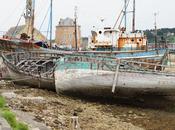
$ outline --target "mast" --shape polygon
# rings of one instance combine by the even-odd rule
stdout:
[[[135,0],[133,0],[133,21],[132,25],[133,23],[132,28],[132,32],[135,32],[135,11],[136,13],[135,8]]]
[[[156,51],[158,55],[158,48],[157,37],[157,20],[156,16],[157,18],[157,13],[154,13],[155,19],[155,48],[157,51]]]
[[[35,0],[33,0],[32,10],[32,14],[31,27],[31,39],[34,40],[34,19],[35,15],[34,17],[35,9]]]
[[[127,0],[124,0],[124,15],[125,19],[124,17],[125,21],[125,23],[124,24],[126,25],[124,25],[126,30],[127,24]]]
[[[75,6],[75,11],[74,15],[75,19],[74,23],[75,25],[75,46],[76,52],[78,50],[78,46],[77,35],[77,6]]]
[[[50,48],[52,48],[52,22],[53,8],[53,0],[50,0]]]
[[[34,19],[35,5],[35,0],[26,0],[26,6],[25,21],[25,25],[27,28],[27,33],[33,40],[34,35],[33,37],[34,27]]]

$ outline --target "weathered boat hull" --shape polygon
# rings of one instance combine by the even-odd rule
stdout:
[[[9,73],[9,75],[12,81],[17,84],[21,85],[25,85],[38,88],[46,89],[55,91],[55,82],[53,76],[53,72],[50,76],[50,74],[47,76],[43,76],[44,72],[40,73],[41,74],[37,73],[36,74],[32,73],[32,69],[34,69],[31,63],[29,63],[29,65],[31,64],[31,69],[25,71],[25,69],[23,70],[19,68],[21,67],[14,63],[17,61],[13,61],[11,58],[13,54],[13,53],[11,54],[7,54],[6,56],[3,54],[2,53],[3,62],[6,66]],[[18,57],[18,58],[24,54],[22,53],[18,55],[15,56]],[[26,58],[26,63],[31,62],[29,61],[31,60]],[[42,64],[42,63],[38,65],[35,63],[33,63],[37,66],[41,66]],[[18,63],[22,62],[22,60],[21,59],[17,59],[19,60]],[[50,66],[46,67],[50,70],[53,68],[50,69]],[[33,53],[31,53],[35,55],[37,54]],[[38,57],[33,57],[34,59]]]
[[[26,75],[22,73],[17,72],[9,68],[8,68],[11,79],[14,80],[14,83],[20,85],[24,85],[33,87],[38,88],[44,89],[51,90],[55,91],[54,82],[54,80],[52,79],[48,79],[44,78],[46,79],[40,78],[38,76],[38,78],[30,76],[31,75]]]
[[[7,51],[19,51],[24,50],[25,52],[25,50],[29,51],[29,50],[33,51],[32,50],[41,51],[45,51],[49,48],[44,44],[41,43],[43,42],[38,41],[31,41],[19,39],[15,39],[14,37],[14,39],[4,38],[0,38],[0,50]],[[43,44],[43,48],[42,46]]]
[[[116,83],[115,93],[112,93],[112,87],[114,82],[115,72],[110,71],[96,70],[89,70],[73,69],[69,69],[67,70],[59,70],[55,71],[55,84],[57,93],[78,94],[84,95],[99,96],[107,97],[107,96],[128,95],[140,94],[147,93],[154,93],[158,95],[174,95],[175,93],[175,76],[171,75],[161,74],[156,74],[145,72],[119,72],[118,75],[118,79]]]
[[[3,60],[0,56],[0,79],[9,79],[10,77],[9,72],[7,67],[3,62]]]

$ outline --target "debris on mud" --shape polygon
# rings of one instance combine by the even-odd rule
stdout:
[[[19,111],[23,112],[28,113],[32,116],[34,121],[45,124],[48,128],[56,130],[66,130],[70,129],[71,123],[71,119],[74,115],[72,114],[77,113],[79,123],[82,130],[118,130],[116,129],[123,130],[140,130],[144,129],[153,130],[159,130],[164,129],[169,130],[173,130],[175,125],[175,112],[166,111],[167,109],[157,107],[157,109],[144,106],[143,103],[147,104],[149,102],[144,100],[140,106],[131,102],[135,102],[129,99],[124,101],[124,104],[122,99],[114,99],[118,101],[102,100],[103,101],[95,100],[89,100],[81,98],[71,97],[59,95],[54,92],[32,88],[18,86],[12,87],[11,85],[10,90],[7,86],[0,89],[1,94],[8,99],[8,103],[9,107],[15,111]],[[159,102],[163,104],[163,101]]]

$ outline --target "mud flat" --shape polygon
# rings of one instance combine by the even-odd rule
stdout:
[[[71,119],[75,113],[78,115],[78,121],[82,130],[140,130],[144,129],[149,130],[175,130],[175,97],[159,97],[147,95],[131,98],[104,99],[99,99],[80,97],[71,97],[60,95],[50,91],[30,88],[26,87],[13,86],[7,85],[9,86],[2,86],[0,90],[1,94],[5,96],[8,100],[8,104],[14,111],[18,111],[24,112],[32,116],[34,121],[41,123],[54,130],[66,130],[70,129],[71,123]]]

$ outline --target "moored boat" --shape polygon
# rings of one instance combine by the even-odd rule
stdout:
[[[3,36],[5,37],[1,38],[0,39],[0,50],[5,51],[19,51],[23,50],[24,51],[34,50],[43,51],[41,50],[46,51],[48,48],[47,44],[46,44],[42,41],[36,41],[27,39],[23,39],[11,38]]]
[[[6,66],[9,72],[10,77],[14,83],[22,85],[28,85],[34,87],[43,88],[41,89],[55,90],[54,71],[55,66],[55,62],[60,56],[60,54],[54,54],[50,53],[38,52],[33,51],[31,52],[20,52],[2,53],[1,55],[3,59],[3,62]]]
[[[92,50],[99,51],[104,53],[107,52],[111,54],[111,56],[122,59],[127,59],[132,60],[143,61],[151,63],[157,63],[162,64],[168,53],[167,49],[165,46],[165,44],[161,46],[157,46],[156,42],[154,47],[149,45],[147,37],[142,31],[136,31],[135,26],[135,0],[131,0],[133,1],[133,7],[132,11],[128,11],[128,7],[130,7],[130,5],[131,1],[125,1],[123,9],[122,9],[118,18],[114,26],[112,27],[103,27],[97,28],[99,27],[94,27],[91,32],[92,32],[91,40],[89,44],[89,48]],[[129,31],[128,26],[128,21],[127,14],[129,13],[133,13],[132,22],[132,31]],[[104,18],[100,21],[104,22]],[[124,25],[122,25],[122,22],[124,22]],[[118,24],[118,29],[117,27]]]
[[[0,56],[0,80],[4,79],[8,79],[10,76],[9,75],[7,66],[3,63],[3,60]]]
[[[46,43],[47,39],[41,32],[34,27],[35,4],[35,0],[26,0],[26,7],[25,12],[21,13],[23,14],[19,20],[17,25],[15,27],[11,27],[0,39],[0,50],[5,51],[27,51],[31,50],[44,51],[48,49],[49,47],[50,46]],[[20,25],[19,27],[19,22],[20,22],[22,17],[26,18],[25,19],[25,25]]]
[[[156,64],[152,64],[143,62],[131,61],[125,61],[108,58],[93,57],[77,56],[67,56],[60,59],[55,70],[55,81],[56,91],[59,93],[75,94],[95,96],[101,96],[106,97],[120,95],[142,94],[145,93],[155,93],[159,95],[164,95],[175,94],[175,74],[171,73],[167,73],[163,71],[166,66]],[[153,70],[148,68],[148,66],[152,66]],[[140,66],[147,66],[147,69]]]

